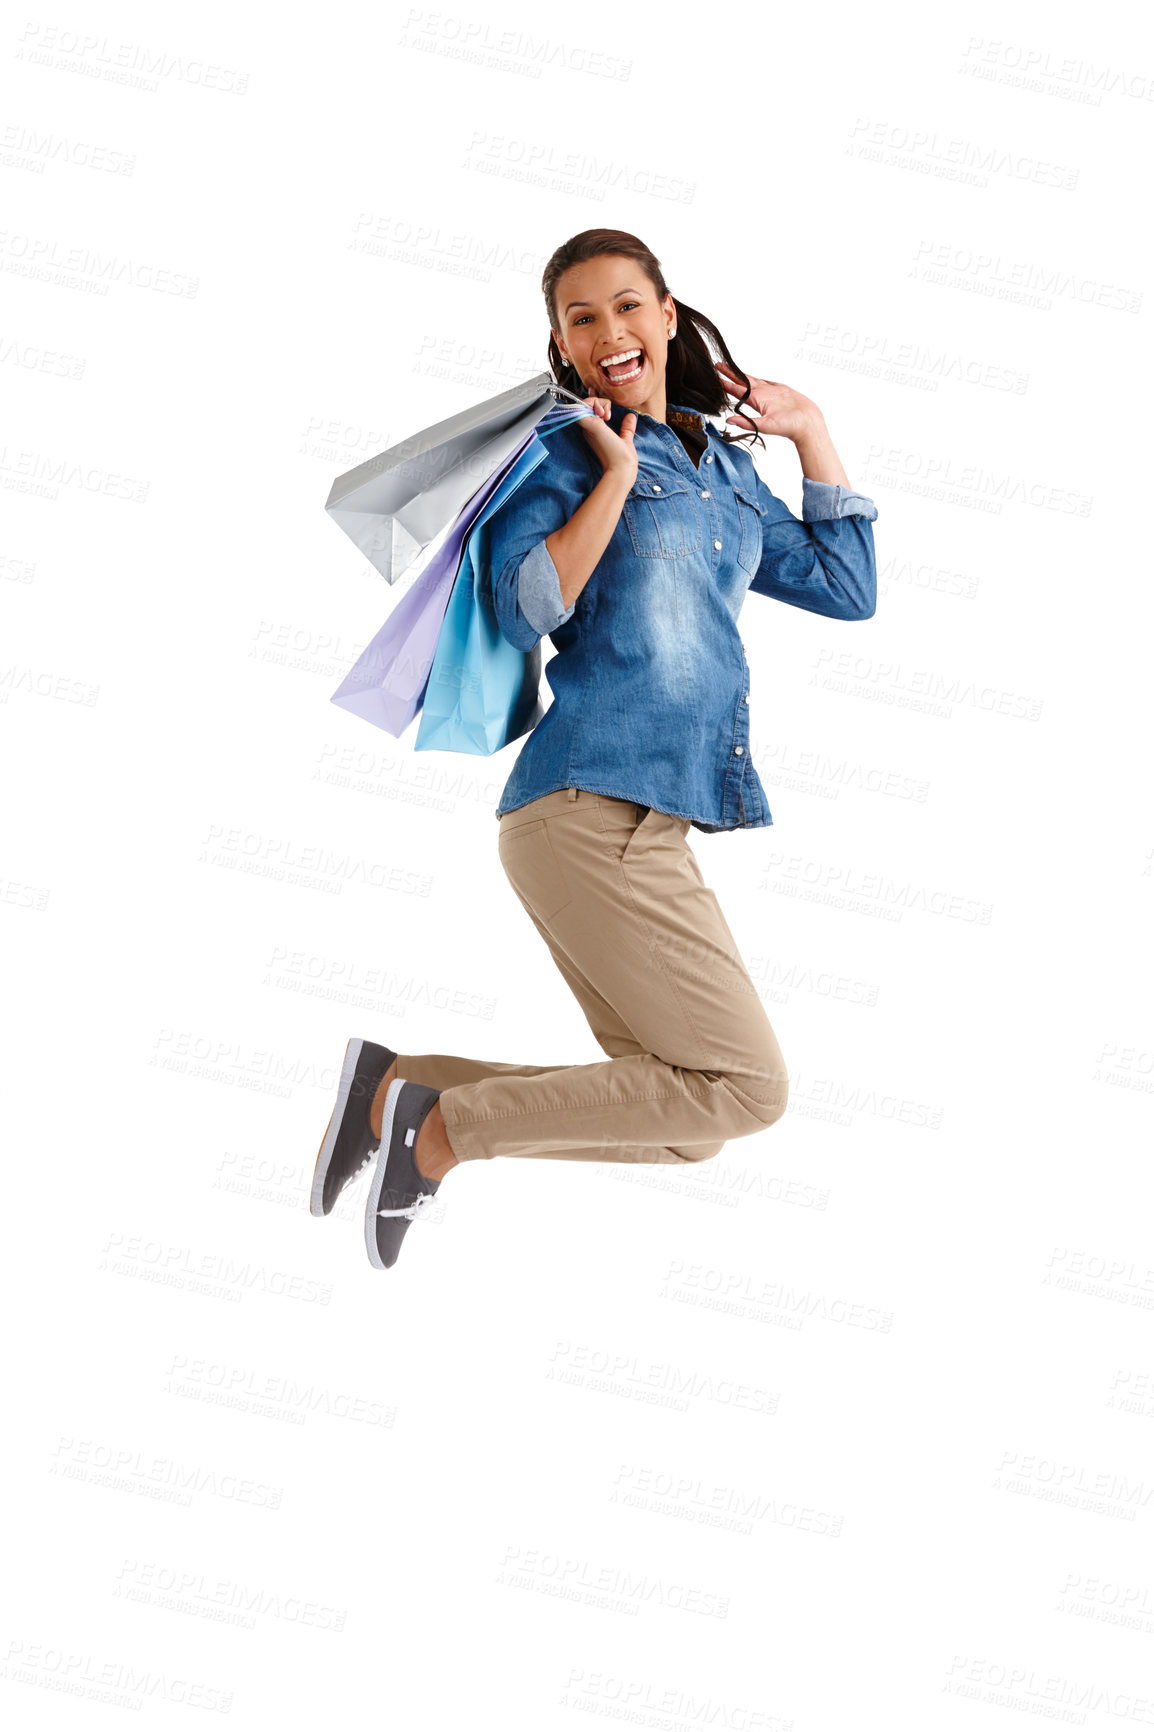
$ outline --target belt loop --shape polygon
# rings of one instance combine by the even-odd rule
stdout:
[[[575,787],[570,787],[568,790],[568,800],[571,802],[576,800],[578,791]]]

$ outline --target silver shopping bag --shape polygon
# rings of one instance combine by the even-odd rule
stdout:
[[[584,402],[544,373],[413,435],[335,479],[324,507],[386,581],[393,584],[560,398]]]

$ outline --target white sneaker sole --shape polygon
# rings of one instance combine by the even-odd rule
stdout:
[[[364,1042],[361,1038],[349,1039],[338,1088],[337,1100],[317,1160],[310,1201],[310,1212],[315,1217],[324,1217],[323,1196],[324,1186],[344,1114],[348,1104],[351,1087]]]
[[[376,1215],[387,1165],[396,1106],[405,1080],[396,1076],[388,1088],[383,1112],[381,1137],[366,1204],[365,1225],[365,1240],[369,1260],[374,1268],[383,1270],[387,1267],[381,1259],[378,1251],[376,1229]]]

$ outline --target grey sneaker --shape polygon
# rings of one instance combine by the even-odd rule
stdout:
[[[373,1136],[370,1121],[371,1105],[380,1082],[398,1055],[389,1048],[355,1037],[348,1042],[335,1105],[317,1157],[309,1211],[318,1217],[330,1214],[342,1190],[357,1176],[378,1148],[378,1139]]]
[[[370,1183],[365,1220],[366,1245],[370,1263],[377,1269],[393,1267],[410,1222],[429,1209],[441,1182],[422,1175],[416,1164],[414,1151],[418,1130],[442,1091],[416,1082],[396,1077],[389,1087],[385,1101],[380,1145]]]

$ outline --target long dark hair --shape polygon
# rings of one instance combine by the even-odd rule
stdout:
[[[710,335],[720,356],[745,384],[741,402],[750,397],[750,378],[737,366],[717,326],[708,317],[672,296],[677,315],[675,336],[668,349],[666,365],[666,392],[669,402],[685,404],[707,415],[741,412],[741,403],[731,403],[715,367],[703,333]],[[552,253],[541,281],[551,328],[547,358],[555,381],[581,397],[587,390],[575,367],[563,361],[552,331],[561,327],[555,298],[558,281],[567,269],[602,254],[619,254],[630,258],[643,270],[654,287],[659,303],[668,292],[659,260],[639,238],[624,231],[603,228],[581,231]],[[726,442],[748,441],[765,445],[758,430],[722,429],[717,435]]]

